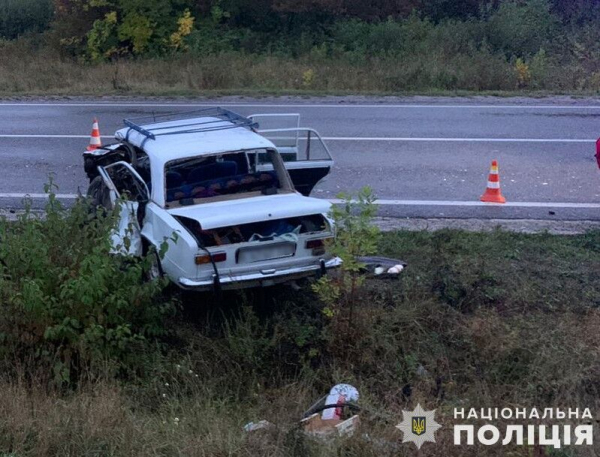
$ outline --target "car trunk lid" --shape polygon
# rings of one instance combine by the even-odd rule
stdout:
[[[328,212],[331,206],[328,201],[309,197],[305,197],[296,193],[252,197],[199,204],[191,206],[177,208],[169,210],[170,215],[189,218],[199,222],[203,230],[208,230],[226,226],[239,225],[262,221],[274,220],[313,214],[323,214]]]

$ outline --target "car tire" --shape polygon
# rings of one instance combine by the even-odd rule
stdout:
[[[157,281],[163,278],[164,274],[158,252],[149,248],[149,243],[145,242],[144,245],[144,258],[146,258],[150,261],[150,265],[148,269],[144,272],[144,279],[149,282]]]

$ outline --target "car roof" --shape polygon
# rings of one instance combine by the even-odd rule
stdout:
[[[275,145],[264,137],[246,127],[239,126],[228,120],[208,116],[188,119],[171,121],[142,125],[141,130],[154,133],[151,137],[139,130],[128,127],[122,128],[115,133],[116,140],[125,141],[145,151],[153,163],[165,165],[169,161],[233,151],[268,148],[275,149]],[[189,126],[208,124],[212,127],[208,129],[185,128]]]

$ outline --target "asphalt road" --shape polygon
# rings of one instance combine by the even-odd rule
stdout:
[[[594,158],[595,140],[600,134],[600,99],[460,99],[456,98],[382,99],[236,99],[226,98],[201,104],[226,106],[244,115],[255,113],[301,113],[301,125],[313,127],[324,137],[337,163],[332,173],[313,193],[318,197],[332,199],[339,191],[352,191],[369,184],[382,201],[381,214],[395,217],[520,218],[568,220],[600,220],[600,174]],[[59,102],[0,102],[0,207],[19,207],[24,194],[41,194],[49,173],[54,173],[59,193],[68,197],[80,190],[85,193],[87,183],[82,168],[81,152],[86,147],[93,117],[98,117],[104,142],[109,142],[115,130],[121,127],[123,118],[193,108],[180,102],[116,100],[79,100]],[[502,190],[508,201],[506,206],[484,205],[477,202],[485,187],[490,161],[499,160]]]

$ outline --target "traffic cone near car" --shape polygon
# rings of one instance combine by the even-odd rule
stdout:
[[[497,203],[501,204],[506,203],[506,199],[502,194],[500,188],[500,182],[499,177],[498,164],[496,160],[493,160],[491,166],[488,179],[487,187],[484,193],[480,199],[482,202]]]
[[[98,122],[99,121],[95,118],[94,117],[92,131],[89,145],[87,148],[88,151],[92,151],[97,149],[101,147],[102,146]]]

